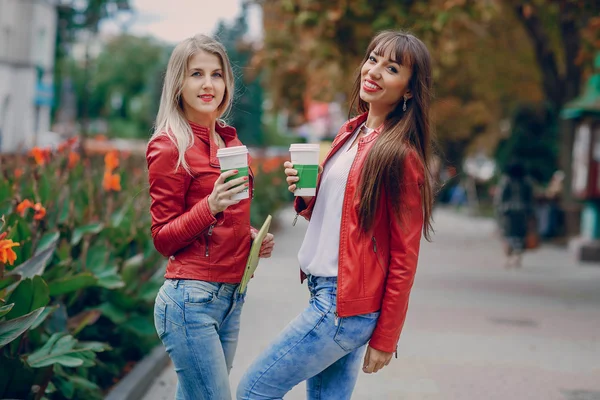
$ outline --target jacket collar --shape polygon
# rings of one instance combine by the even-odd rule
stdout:
[[[353,132],[363,123],[367,120],[368,115],[368,111],[347,121],[343,131],[345,131],[344,135],[347,136]],[[374,128],[373,132],[364,139],[365,142],[370,142],[377,138],[380,133],[381,127],[379,127],[375,129]],[[342,140],[346,139],[345,136]]]
[[[191,121],[188,121],[194,135],[209,146],[210,152],[210,165],[216,167],[220,166],[217,156],[217,152],[218,148],[215,142],[210,137],[210,129],[205,126],[197,124]],[[215,125],[215,130],[223,140],[228,148],[231,142],[237,138],[236,129],[220,121],[217,121]]]

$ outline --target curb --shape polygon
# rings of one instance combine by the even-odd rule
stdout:
[[[169,363],[169,358],[167,353],[162,345],[154,348],[151,353],[140,361],[108,394],[104,400],[141,400],[148,390],[159,376],[162,371]]]

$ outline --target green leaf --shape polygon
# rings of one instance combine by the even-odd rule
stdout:
[[[40,276],[36,276],[32,279],[26,279],[20,282],[16,289],[12,292],[8,298],[9,302],[15,303],[15,305],[11,311],[7,314],[6,319],[12,319],[17,318],[27,314],[39,308],[44,307],[50,302],[48,285]]]
[[[128,284],[139,283],[139,268],[143,265],[144,257],[141,253],[130,258],[124,262],[122,269],[122,279]]]
[[[115,289],[120,288],[125,286],[125,284],[119,275],[118,270],[116,266],[112,266],[104,269],[104,270],[98,273],[94,273],[98,281],[97,285],[109,289]]]
[[[51,259],[56,247],[56,242],[52,245],[26,261],[18,267],[11,272],[19,274],[24,278],[32,278],[35,276],[42,275],[49,262]]]
[[[61,332],[53,334],[43,347],[28,356],[26,361],[32,368],[39,368],[51,365],[57,363],[69,367],[81,366],[82,360],[76,356],[78,352],[73,350],[77,341],[70,335]]]
[[[86,267],[94,273],[103,270],[105,265],[108,258],[108,254],[109,250],[104,243],[96,243],[89,248],[86,259]]]
[[[72,245],[76,245],[80,242],[84,235],[89,234],[96,234],[101,232],[104,227],[103,223],[94,223],[88,225],[82,226],[74,230],[71,242]]]
[[[147,318],[140,315],[134,315],[128,319],[125,323],[120,326],[131,331],[139,336],[155,336],[156,332],[154,324]]]
[[[105,317],[111,320],[114,324],[119,325],[123,323],[127,320],[127,314],[123,310],[118,308],[111,303],[106,302],[100,305],[99,309]]]
[[[100,387],[96,384],[82,377],[81,377],[73,375],[68,378],[75,386],[76,387],[82,390],[93,391],[99,391]]]
[[[113,213],[111,217],[111,226],[115,228],[118,228],[122,223],[126,214],[129,210],[131,206],[132,202],[131,200],[128,200],[121,208]]]
[[[150,302],[154,301],[159,290],[162,285],[161,283],[157,283],[152,281],[148,281],[143,284],[139,290],[138,294],[138,298],[143,301]]]
[[[69,259],[71,254],[71,249],[72,251],[71,245],[65,240],[63,240],[60,245],[57,252],[57,255],[61,261],[61,262]]]
[[[55,306],[50,306],[45,308],[45,309],[40,315],[38,318],[32,325],[29,329],[31,330],[36,329],[40,325],[55,311],[59,308],[59,305],[53,305]]]
[[[58,220],[59,225],[60,224],[64,224],[68,222],[70,212],[70,208],[71,202],[68,194],[66,194],[61,204],[60,212]]]
[[[89,272],[79,274],[54,281],[49,283],[50,295],[55,296],[59,295],[73,292],[83,288],[96,285],[97,279]]]
[[[56,246],[60,237],[60,232],[56,231],[55,232],[51,232],[44,234],[41,239],[35,252],[35,255],[39,254],[45,250],[52,248],[56,248]]]
[[[42,312],[43,312],[44,308],[40,308],[28,314],[18,318],[11,320],[0,322],[0,348],[7,344],[11,342],[19,336],[29,328],[36,320]]]
[[[95,352],[100,352],[106,350],[106,346],[97,342],[85,342],[79,343],[71,335],[62,332],[53,334],[43,347],[30,355],[26,360],[29,365],[34,368],[39,368],[55,364],[59,364],[66,367],[73,367],[82,366],[85,361],[95,360]]]
[[[4,316],[9,312],[10,312],[14,305],[14,303],[12,303],[5,306],[0,307],[0,318]]]
[[[12,275],[12,271],[10,275],[6,276],[2,279],[0,281],[0,290],[2,290],[8,287],[14,283],[19,281],[22,278],[18,275]]]

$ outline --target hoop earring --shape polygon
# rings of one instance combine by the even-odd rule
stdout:
[[[404,101],[403,108],[403,112],[406,112],[407,108],[407,97],[408,96],[404,95]]]

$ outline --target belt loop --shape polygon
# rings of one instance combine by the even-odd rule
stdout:
[[[178,279],[172,279],[169,281],[171,281],[174,287],[174,288],[178,288],[180,280]]]

